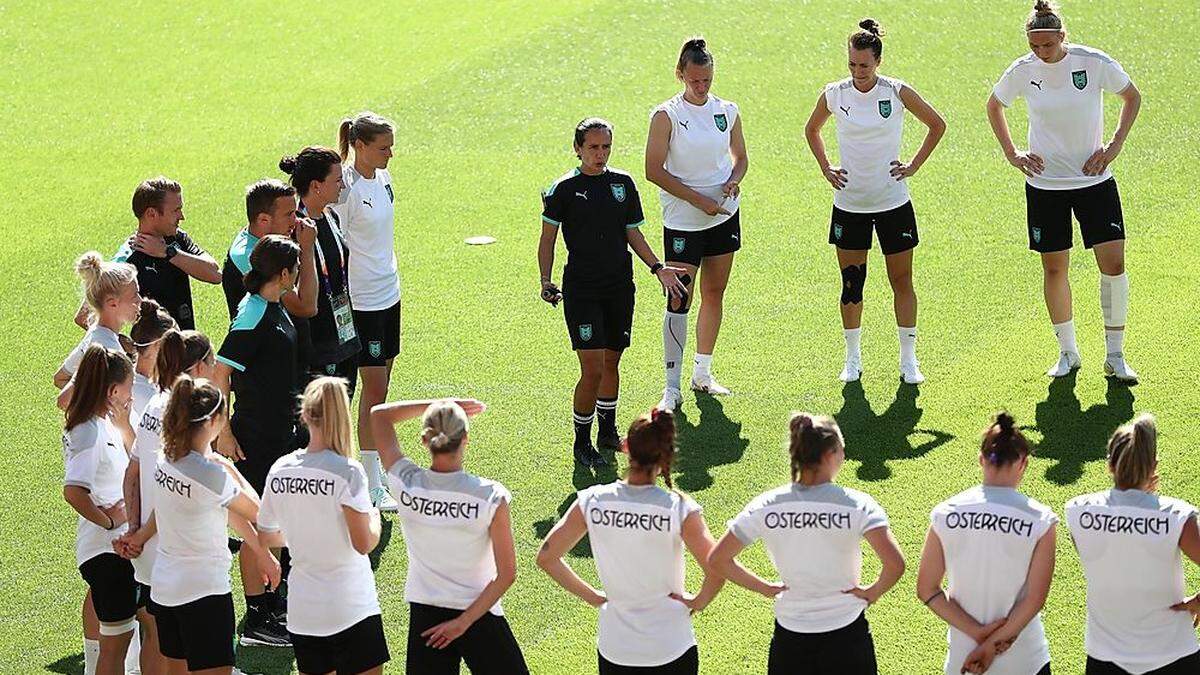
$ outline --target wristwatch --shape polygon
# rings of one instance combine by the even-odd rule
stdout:
[[[169,243],[165,248],[165,259],[169,261],[176,255],[180,252],[180,250],[176,243]]]
[[[650,273],[655,276],[659,270],[663,269],[664,265],[662,262],[657,262],[650,267]]]

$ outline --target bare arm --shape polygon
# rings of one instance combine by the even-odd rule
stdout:
[[[541,545],[536,558],[537,565],[551,577],[560,586],[593,607],[598,607],[606,602],[606,596],[580,577],[563,559],[569,550],[577,544],[586,533],[586,524],[577,500],[569,508],[567,512],[555,525]]]
[[[1200,529],[1197,525],[1197,518],[1194,514],[1184,524],[1180,539],[1179,546],[1184,555],[1188,557],[1194,564],[1200,564]],[[1194,626],[1200,626],[1200,594],[1196,594],[1172,606],[1171,609],[1178,611],[1188,611],[1192,614]]]
[[[782,583],[771,583],[754,573],[737,561],[736,556],[746,548],[739,539],[731,532],[727,531],[717,543],[709,556],[709,568],[712,573],[718,574],[737,585],[771,599],[788,588]]]
[[[849,592],[873,604],[896,584],[904,574],[906,565],[902,554],[892,532],[889,527],[883,526],[868,531],[863,535],[881,562],[881,572],[876,581],[868,587],[861,589],[851,589]]]
[[[312,221],[304,219],[297,225],[296,236],[301,249],[299,281],[296,292],[285,292],[280,300],[286,310],[295,317],[310,318],[316,315],[318,310],[318,287],[315,260],[316,228]]]
[[[1131,81],[1126,87],[1117,94],[1123,100],[1118,125],[1109,143],[1092,154],[1083,167],[1083,174],[1088,175],[1099,175],[1103,173],[1111,162],[1115,160],[1122,150],[1124,142],[1131,130],[1140,110],[1141,104],[1141,93]]]
[[[728,189],[729,184],[737,185],[743,180],[748,170],[748,153],[743,133],[742,120],[740,113],[735,120],[730,133],[730,153],[733,159],[733,166],[730,177],[727,181],[726,195],[732,194],[736,196],[737,191]]]
[[[645,169],[647,179],[664,190],[702,210],[706,210],[706,206],[715,206],[716,202],[685,185],[676,177],[668,172],[664,166],[669,148],[672,126],[669,116],[665,111],[659,111],[652,117],[645,155]]]
[[[259,503],[253,496],[255,492],[251,489],[248,493],[244,491],[236,495],[228,505],[228,523],[243,540],[243,544],[254,556],[263,582],[271,589],[278,587],[281,579],[280,565],[268,547],[263,545],[258,531],[254,524],[257,519]]]
[[[359,554],[366,555],[373,551],[379,541],[381,534],[381,523],[379,510],[374,508],[365,513],[358,511],[347,506],[342,507],[352,545]]]
[[[831,166],[821,134],[821,130],[831,116],[824,93],[821,93],[818,98],[808,121],[805,126],[805,137],[811,153],[818,164],[823,176],[835,190],[842,189],[846,184],[846,170]]]
[[[177,254],[170,259],[170,263],[186,273],[190,277],[209,284],[216,284],[221,282],[221,272],[215,260],[209,253],[202,251],[199,255],[180,250]]]
[[[103,529],[109,530],[117,528],[127,520],[123,504],[119,503],[107,508],[101,508],[92,502],[89,489],[76,485],[66,485],[63,489],[64,500],[82,517]]]
[[[214,443],[214,447],[219,454],[235,461],[239,461],[245,458],[238,442],[232,431],[231,425],[227,422],[220,432]],[[212,381],[214,385],[218,387],[225,397],[226,401],[230,401],[232,367],[223,361],[217,360],[214,368]]]
[[[538,245],[537,256],[540,278],[543,286],[552,281],[553,267],[555,255],[555,248],[558,232],[558,227],[542,220],[542,229]]]
[[[1004,106],[994,94],[989,97],[986,108],[989,123],[1007,161],[1019,169],[1028,177],[1040,174],[1044,166],[1042,158],[1035,154],[1017,151],[1011,136],[1004,110]]]
[[[932,153],[945,133],[946,123],[937,111],[931,106],[914,90],[906,85],[901,87],[899,96],[905,107],[927,127],[927,133],[918,151],[907,164],[897,161],[892,173],[899,180],[915,174]]]
[[[64,402],[64,390],[71,381],[71,375],[65,369],[60,367],[53,377],[54,386],[60,390],[59,400],[58,404],[59,408],[65,410],[70,398],[70,394],[66,393]]]
[[[986,639],[1003,621],[995,622],[986,626],[982,625],[945,594],[941,587],[945,574],[944,552],[939,537],[930,527],[922,552],[917,581],[917,598],[936,615],[951,626],[970,636],[978,643]]]
[[[129,524],[128,532],[134,532],[141,527],[140,507],[140,463],[135,460],[129,462],[124,476],[122,485],[127,517]]]
[[[372,431],[385,472],[393,465],[404,457],[395,430],[395,425],[404,421],[420,417],[429,406],[438,401],[434,400],[419,400],[415,401],[399,401],[380,404],[373,407],[370,414]],[[462,407],[469,417],[473,417],[487,408],[484,404],[472,399],[456,399],[455,402]]]
[[[85,331],[90,327],[88,322],[91,315],[90,309],[86,302],[82,302],[74,317],[74,323]]]
[[[704,579],[701,589],[694,597],[674,596],[690,608],[693,613],[702,611],[720,591],[726,580],[720,573],[711,570],[709,563],[709,558],[716,544],[700,511],[693,511],[684,521],[681,534],[685,545],[704,571]]]

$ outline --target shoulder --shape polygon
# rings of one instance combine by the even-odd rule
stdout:
[[[238,307],[237,313],[230,327],[230,332],[241,330],[252,330],[258,326],[266,312],[268,303],[260,296],[256,294],[247,294],[242,299]]]
[[[127,239],[121,245],[112,259],[113,262],[127,262],[134,252]]]
[[[901,90],[907,86],[906,83],[898,78],[887,76],[879,75],[879,84],[882,88],[891,90],[895,96],[899,96]]]
[[[945,500],[934,507],[933,512],[935,514],[953,511],[965,504],[977,502],[981,500],[980,489],[977,487],[972,487],[957,494]]]
[[[1067,46],[1067,55],[1073,58],[1097,61],[1105,64],[1117,62],[1105,52],[1101,50],[1081,45],[1072,44]]]
[[[710,93],[715,108],[722,109],[730,113],[737,114],[740,108],[735,102],[718,97]]]
[[[1198,510],[1195,506],[1188,502],[1181,499],[1164,496],[1157,496],[1159,504],[1160,510],[1174,513],[1188,517],[1196,514]]]
[[[102,429],[97,418],[92,418],[77,425],[65,433],[67,450],[70,455],[92,448],[102,442],[101,437]]]
[[[865,492],[851,488],[838,486],[849,501],[857,508],[870,511],[882,511],[883,509],[875,498]]]
[[[511,501],[511,493],[504,485],[497,481],[472,474],[465,474],[469,485],[473,488],[472,493],[477,497],[486,501],[492,502],[501,501]]]
[[[773,505],[786,500],[793,493],[793,488],[792,484],[787,484],[766,491],[753,498],[746,506],[744,510],[749,511],[759,510]]]
[[[617,177],[624,182],[633,182],[633,177],[629,172],[612,167],[607,167],[607,171],[614,176]]]
[[[1095,506],[1107,504],[1107,491],[1102,491],[1077,496],[1067,501],[1065,505],[1065,510],[1071,510],[1088,506]]]
[[[1033,53],[1027,53],[1012,61],[1008,67],[1004,70],[1004,75],[1007,76],[1029,67],[1039,60]]]
[[[682,98],[682,93],[676,95],[669,99],[655,106],[650,112],[651,119],[659,113],[663,113],[671,118],[675,117]]]
[[[835,94],[839,92],[847,90],[853,86],[851,78],[848,77],[840,80],[827,83],[824,87],[824,91],[828,94]]]
[[[1053,510],[1048,506],[1032,498],[1025,495],[1021,495],[1024,499],[1024,503],[1030,514],[1044,521],[1048,520],[1053,521],[1057,521],[1057,516]]]
[[[219,495],[225,492],[227,484],[232,478],[222,465],[215,461],[192,452],[185,457],[173,463],[177,470],[181,473],[200,484],[214,494]]]
[[[553,195],[559,187],[561,185],[570,181],[580,174],[578,167],[563,174],[553,181],[544,191],[544,196],[549,197]]]
[[[376,169],[376,176],[382,185],[386,186],[391,185],[392,181],[390,176],[390,172],[386,169]]]

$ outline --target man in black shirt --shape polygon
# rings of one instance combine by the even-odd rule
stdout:
[[[665,292],[677,297],[684,287],[678,276],[683,269],[663,266],[639,230],[644,217],[636,185],[629,174],[606,167],[612,144],[612,126],[599,118],[588,118],[575,128],[574,147],[581,165],[558,179],[543,195],[542,230],[538,251],[542,298],[555,306],[561,298],[571,343],[580,361],[581,375],[574,392],[575,459],[584,466],[599,467],[608,463],[591,442],[591,424],[596,415],[601,419],[597,445],[616,448],[621,440],[616,427],[616,408],[619,386],[618,366],[622,352],[630,343],[634,298],[630,247],[658,278]],[[555,242],[560,228],[568,253],[561,292],[551,281]]]

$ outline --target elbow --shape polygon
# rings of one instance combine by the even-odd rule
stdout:
[[[369,555],[374,550],[377,539],[372,542],[372,538],[356,538],[352,540],[352,546],[357,553],[361,555]]]
[[[546,546],[542,546],[539,550],[536,557],[536,563],[538,567],[544,571],[549,571],[551,567],[558,558],[554,555],[551,552]]]
[[[216,263],[213,262],[206,267],[202,280],[203,281],[210,284],[220,284],[222,281],[222,275],[220,270]]]
[[[704,561],[702,566],[706,575],[724,579],[728,578],[732,561],[725,556],[718,555],[715,548]]]
[[[502,588],[506,590],[514,585],[517,578],[517,572],[515,566],[513,566],[502,570],[498,570],[497,574],[496,581]]]

